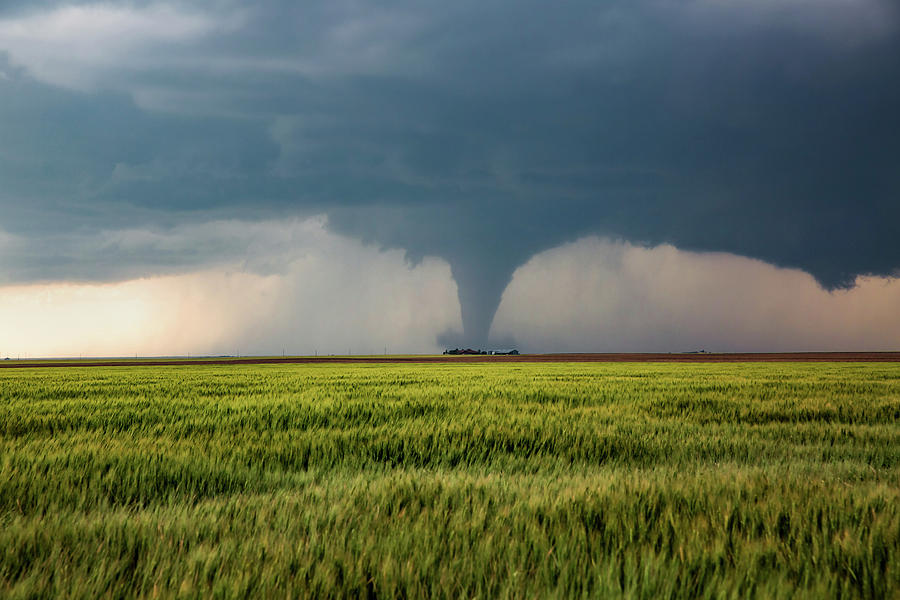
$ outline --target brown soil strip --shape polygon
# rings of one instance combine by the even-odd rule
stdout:
[[[220,358],[172,360],[168,359],[152,360],[109,360],[105,359],[74,361],[0,361],[0,368],[69,367],[169,366],[288,364],[339,364],[469,363],[600,362],[677,362],[681,363],[704,362],[900,362],[900,352],[805,352],[801,353],[593,353],[527,354],[515,356],[498,356],[476,355],[462,356],[424,355],[420,356],[348,357]]]

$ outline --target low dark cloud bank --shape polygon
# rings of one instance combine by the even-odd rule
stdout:
[[[885,0],[683,1],[435,3],[273,2],[251,8],[235,3],[5,3],[0,10],[0,220],[3,281],[111,280],[205,264],[243,248],[141,249],[84,243],[101,231],[166,228],[224,218],[252,220],[324,214],[334,231],[388,247],[404,248],[413,260],[433,254],[449,260],[459,290],[465,333],[461,342],[484,342],[497,304],[514,270],[538,252],[593,233],[647,245],[666,243],[688,250],[730,252],[808,271],[827,289],[851,285],[859,274],[893,275],[900,266],[900,27],[895,3]]]

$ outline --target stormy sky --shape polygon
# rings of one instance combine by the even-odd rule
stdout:
[[[430,351],[446,345],[518,344],[529,350],[721,350],[900,349],[900,120],[900,7],[892,0],[613,0],[602,2],[271,1],[252,4],[227,0],[102,2],[31,0],[0,4],[0,355],[102,353],[273,352]]]

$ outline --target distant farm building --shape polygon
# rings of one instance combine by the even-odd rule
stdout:
[[[497,350],[477,350],[469,348],[465,349],[456,348],[454,349],[448,349],[443,352],[444,355],[520,355],[519,351],[515,349]]]

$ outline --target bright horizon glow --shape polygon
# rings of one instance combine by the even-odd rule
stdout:
[[[188,273],[141,278],[115,283],[50,283],[0,287],[0,357],[31,357],[235,355],[316,354],[381,354],[387,349],[409,353],[439,351],[435,338],[443,332],[461,330],[461,317],[449,265],[441,259],[427,258],[415,265],[409,264],[402,251],[377,249],[327,231],[323,217],[302,220],[202,225],[181,229],[167,236],[130,231],[119,243],[154,244],[166,247],[204,238],[215,247],[217,240],[243,235],[254,257]]]
[[[231,237],[242,231],[256,252],[252,260],[256,273],[244,262],[184,273],[100,284],[70,283],[33,284],[0,287],[0,357],[83,357],[358,354],[408,354],[440,352],[439,335],[462,328],[457,290],[446,261],[430,258],[411,266],[401,250],[381,250],[326,231],[327,220],[317,217],[303,221],[255,223],[252,227],[199,225],[167,236],[153,237],[132,232],[127,239],[147,239],[164,246],[205,235],[206,242],[215,246],[214,230]],[[900,351],[900,279],[859,277],[855,288],[830,292],[822,289],[809,274],[730,254],[687,252],[668,245],[647,248],[592,236],[539,254],[519,268],[505,291],[492,328],[493,340],[510,340],[524,352],[676,352],[698,350],[735,352],[796,351]]]

